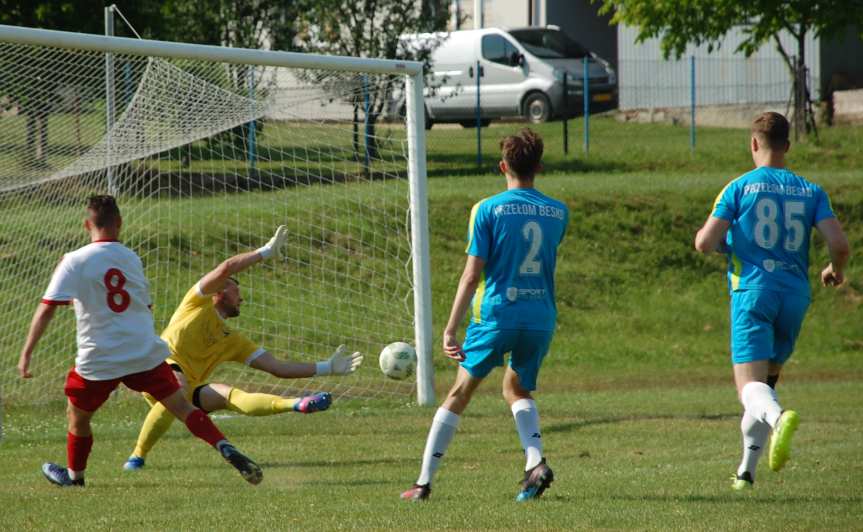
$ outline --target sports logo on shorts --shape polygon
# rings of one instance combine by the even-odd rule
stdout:
[[[763,264],[764,269],[768,272],[773,272],[775,269],[775,265],[776,267],[775,261],[771,259],[765,259],[762,264]]]
[[[506,291],[506,296],[509,301],[514,302],[518,299],[518,289],[515,287],[508,287]]]

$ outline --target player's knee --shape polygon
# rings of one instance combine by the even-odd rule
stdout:
[[[91,432],[90,420],[93,414],[82,410],[81,410],[69,405],[67,409],[68,425],[69,432],[79,436],[88,436]]]
[[[194,390],[192,396],[192,401],[194,406],[206,412],[210,412],[226,408],[229,396],[233,388],[224,384],[214,383],[197,386]]]

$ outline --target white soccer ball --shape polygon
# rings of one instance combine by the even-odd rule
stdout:
[[[417,360],[416,351],[411,345],[404,342],[395,342],[386,346],[381,352],[379,358],[379,362],[381,370],[387,377],[392,379],[401,380],[412,376],[415,372]]]

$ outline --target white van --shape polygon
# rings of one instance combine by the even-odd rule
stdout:
[[[477,75],[481,75],[480,90],[481,125],[486,126],[491,120],[512,116],[522,116],[534,123],[544,122],[553,118],[580,114],[583,109],[582,81],[584,61],[588,61],[589,92],[591,112],[613,109],[617,104],[617,82],[615,73],[607,61],[591,53],[554,26],[511,29],[491,28],[431,34],[406,35],[402,37],[402,46],[431,49],[431,71],[427,79],[426,95],[427,127],[436,122],[455,122],[471,128],[476,125]],[[564,74],[566,74],[567,97],[564,98]]]

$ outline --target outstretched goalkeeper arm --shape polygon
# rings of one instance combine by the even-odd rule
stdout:
[[[344,375],[352,373],[361,365],[363,357],[359,352],[349,353],[345,345],[340,345],[329,359],[314,363],[294,362],[278,359],[266,351],[251,361],[250,367],[261,370],[280,378],[300,378],[331,375]]]
[[[257,263],[275,256],[282,257],[281,249],[287,236],[287,229],[283,225],[278,227],[274,235],[267,244],[257,250],[236,255],[224,261],[202,278],[199,283],[199,289],[202,294],[207,295],[217,293],[224,289],[231,276],[243,271]]]

